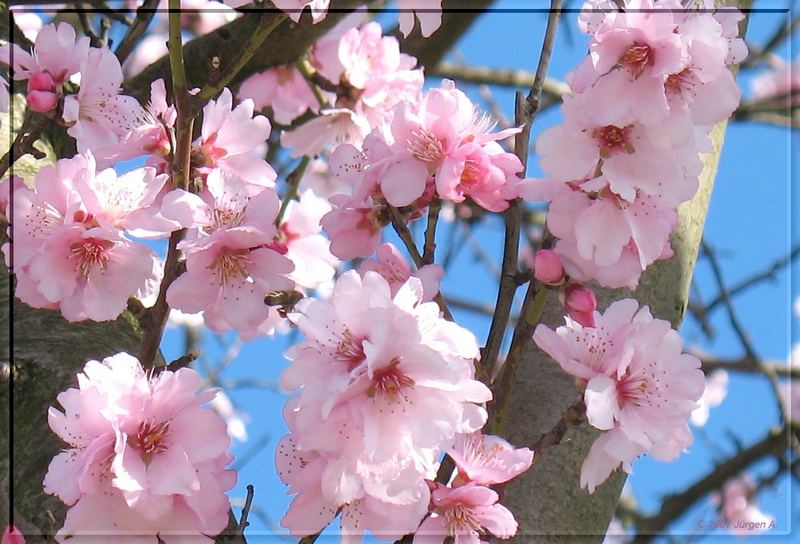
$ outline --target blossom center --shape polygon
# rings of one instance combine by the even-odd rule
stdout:
[[[666,375],[666,371],[659,368],[654,362],[650,362],[649,364],[635,372],[626,374],[618,383],[617,387],[617,391],[622,404],[626,402],[631,402],[637,406],[643,406],[657,408],[664,408],[666,404],[666,399],[662,387],[662,379]]]
[[[420,128],[411,131],[411,136],[406,142],[408,151],[418,160],[429,163],[439,163],[444,157],[444,144],[433,134],[424,128]]]
[[[652,48],[648,45],[634,42],[620,58],[619,63],[627,67],[632,73],[634,79],[638,78],[647,66],[653,64],[654,61]]]
[[[158,423],[151,421],[144,421],[140,423],[137,433],[134,436],[130,437],[128,442],[130,446],[139,450],[144,454],[148,456],[165,451],[169,447],[165,440],[169,429],[169,421]]]
[[[241,278],[247,278],[249,274],[246,266],[248,262],[247,257],[249,253],[249,249],[238,249],[224,248],[219,254],[211,266],[217,273],[219,284],[226,284],[230,279]]]
[[[691,74],[691,70],[689,68],[685,68],[680,72],[668,75],[665,81],[664,86],[667,93],[672,94],[680,94],[684,91],[690,89],[693,85],[690,78]]]
[[[109,260],[108,251],[113,246],[113,242],[100,239],[91,238],[75,243],[70,248],[72,258],[77,259],[76,270],[82,277],[87,277],[92,270],[98,267],[103,271],[107,269]]]
[[[471,509],[460,504],[456,504],[449,508],[444,514],[447,520],[448,529],[450,536],[469,534],[481,532],[482,526]]]
[[[416,382],[399,369],[400,359],[394,359],[385,367],[376,371],[373,377],[373,382],[368,391],[368,397],[374,397],[379,395],[391,401],[400,401],[403,389],[414,386]]]
[[[614,154],[621,152],[628,153],[633,153],[634,149],[630,139],[630,133],[633,126],[622,127],[618,127],[614,125],[608,125],[594,129],[592,135],[598,143],[600,147],[600,156],[603,158],[608,158]]]
[[[345,329],[341,336],[340,342],[337,346],[335,354],[335,358],[340,361],[345,361],[348,365],[348,371],[351,371],[367,358],[363,349],[363,338],[359,338],[352,334],[349,330]]]

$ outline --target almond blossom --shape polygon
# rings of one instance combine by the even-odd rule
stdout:
[[[58,400],[64,411],[50,408],[47,418],[51,428],[68,446],[53,459],[44,480],[45,491],[58,497],[70,507],[64,526],[55,537],[58,542],[84,542],[101,533],[140,535],[144,542],[179,542],[191,537],[207,543],[227,526],[229,502],[224,493],[235,485],[235,473],[225,469],[232,459],[228,451],[230,441],[221,418],[203,405],[214,397],[215,391],[201,392],[202,380],[196,372],[187,368],[150,375],[143,370],[138,360],[123,352],[101,361],[89,361],[78,376],[78,387],[59,393]]]
[[[74,321],[89,319],[100,321],[115,319],[126,307],[128,298],[143,292],[156,277],[158,262],[150,249],[125,237],[121,229],[137,228],[136,214],[150,203],[165,181],[165,176],[155,176],[153,169],[141,168],[119,177],[110,169],[96,173],[92,157],[79,155],[72,159],[62,159],[54,166],[46,166],[37,174],[33,191],[23,187],[14,192],[13,267],[18,276],[17,296],[32,307],[59,309],[67,320]],[[9,261],[11,248],[7,245],[3,248]]]
[[[46,74],[53,82],[59,91],[65,81],[80,71],[81,65],[89,51],[89,37],[85,36],[77,38],[74,28],[67,22],[45,25],[37,35],[32,52],[28,53],[15,44],[5,44],[3,48],[13,47],[14,80],[28,80],[38,74]]]
[[[456,480],[473,482],[482,485],[493,485],[507,482],[526,471],[532,465],[534,453],[529,448],[515,448],[503,438],[493,435],[486,435],[478,432],[459,436],[448,454],[457,465],[459,473]]]
[[[167,292],[167,300],[170,305],[182,311],[192,313],[203,311],[206,323],[210,328],[221,332],[231,329],[237,329],[248,338],[259,333],[259,328],[275,313],[264,302],[264,297],[271,292],[291,289],[295,283],[287,277],[293,268],[292,262],[271,247],[277,231],[274,223],[279,207],[278,197],[272,189],[264,189],[253,195],[253,185],[219,170],[209,172],[205,190],[199,196],[179,189],[173,191],[164,198],[162,212],[164,216],[192,229],[178,247],[186,256],[186,271],[171,284]]]
[[[751,475],[746,473],[725,483],[721,493],[715,493],[711,498],[712,503],[719,507],[722,520],[730,525],[732,532],[739,536],[751,535],[753,530],[763,531],[775,523],[775,518],[759,509],[756,499],[757,487],[755,481]]]
[[[78,151],[82,153],[119,143],[131,130],[145,121],[145,111],[135,98],[120,94],[123,77],[122,70],[115,54],[106,48],[91,48],[81,65],[81,81],[78,94],[65,96],[63,118],[71,126],[67,131],[77,142]]]
[[[518,525],[511,512],[499,503],[499,497],[496,492],[486,487],[471,483],[457,488],[438,487],[432,491],[431,496],[434,514],[427,518],[416,532],[413,540],[414,544],[435,544],[442,543],[449,537],[454,537],[454,542],[476,544],[481,542],[479,536],[488,533],[500,539],[512,538],[516,533]]]
[[[692,439],[686,424],[704,389],[704,379],[698,358],[681,352],[682,344],[680,337],[667,321],[653,318],[647,307],[638,308],[638,303],[631,298],[612,303],[603,314],[595,313],[595,327],[586,327],[566,317],[566,325],[554,331],[541,324],[537,327],[533,337],[536,344],[558,362],[565,371],[579,379],[583,389],[587,419],[592,426],[607,432],[594,443],[582,467],[580,484],[591,492],[620,464],[629,472],[631,461],[646,451],[663,460],[673,460]]]
[[[306,458],[301,467],[320,476],[304,476],[301,483],[281,475],[298,494],[283,523],[297,535],[311,534],[331,520],[342,505],[356,506],[359,510],[344,510],[342,520],[343,528],[365,528],[352,520],[370,520],[370,531],[378,538],[395,539],[415,529],[427,511],[427,480],[434,477],[439,455],[450,447],[457,434],[473,432],[484,424],[487,412],[477,404],[492,398],[488,388],[473,379],[477,344],[469,332],[441,318],[436,303],[422,301],[422,283],[412,276],[393,298],[388,281],[369,270],[362,278],[353,270],[340,277],[329,300],[302,300],[291,317],[307,338],[290,352],[292,362],[281,378],[283,388],[300,391],[288,404],[285,414],[291,433],[291,454],[279,451],[278,465],[288,468],[281,456]],[[393,518],[389,512],[398,509],[415,513]]]

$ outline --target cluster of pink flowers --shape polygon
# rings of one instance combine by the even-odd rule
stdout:
[[[487,413],[481,405],[492,397],[487,387],[474,379],[474,360],[479,351],[472,333],[441,318],[437,304],[423,301],[423,285],[413,276],[392,296],[391,284],[379,274],[367,270],[362,277],[350,270],[339,278],[329,300],[302,300],[292,317],[307,338],[290,351],[292,362],[280,380],[285,389],[299,392],[287,404],[284,414],[291,434],[283,438],[275,459],[281,477],[296,497],[281,523],[296,535],[311,535],[323,529],[341,509],[341,533],[359,537],[367,530],[380,539],[394,540],[415,531],[428,510],[430,491],[426,480],[434,480],[440,455],[450,449],[457,435],[477,431],[486,422]]]
[[[526,199],[551,202],[546,224],[557,240],[553,250],[561,256],[568,276],[579,281],[595,280],[604,286],[635,288],[644,269],[655,261],[671,257],[670,235],[677,222],[676,206],[695,195],[702,164],[698,153],[710,150],[708,136],[711,126],[728,118],[738,104],[740,95],[728,65],[742,60],[746,52],[736,24],[743,16],[737,12],[685,11],[677,0],[626,0],[623,11],[611,0],[589,0],[581,17],[582,30],[590,34],[589,55],[571,76],[572,95],[564,98],[564,123],[546,131],[537,141],[536,149],[547,178],[526,180],[519,193]]]
[[[448,454],[456,463],[458,472],[449,486],[431,482],[431,515],[420,525],[415,534],[414,543],[441,543],[448,537],[454,537],[457,542],[479,542],[479,536],[490,534],[501,539],[507,539],[516,535],[518,525],[511,512],[499,503],[499,495],[488,486],[506,483],[528,469],[533,461],[533,452],[527,448],[516,449],[505,440],[497,436],[473,433],[458,436],[454,445]]]
[[[202,391],[202,380],[194,370],[164,371],[157,375],[146,374],[137,359],[125,353],[119,353],[101,361],[89,361],[78,376],[78,388],[71,388],[57,395],[64,412],[51,408],[47,416],[50,427],[68,446],[51,461],[44,483],[45,491],[58,497],[70,507],[63,527],[56,536],[58,542],[93,542],[97,535],[136,535],[141,542],[213,542],[212,536],[221,533],[228,524],[229,501],[225,493],[235,485],[236,473],[225,468],[232,462],[225,422],[210,409],[202,406],[214,397],[216,391]]]
[[[153,168],[139,168],[119,177],[112,168],[98,172],[92,154],[59,160],[56,165],[43,167],[36,176],[33,190],[18,184],[13,193],[13,210],[5,210],[6,217],[13,217],[12,242],[3,246],[7,264],[17,275],[16,296],[31,307],[57,309],[70,321],[92,320],[101,321],[115,319],[125,308],[129,297],[145,295],[150,285],[158,276],[158,261],[148,247],[127,237],[125,233],[148,226],[154,200],[166,182],[166,175],[157,175]]]
[[[360,146],[368,133],[380,123],[386,111],[402,101],[417,99],[424,82],[423,70],[416,68],[417,59],[400,51],[400,43],[395,37],[383,36],[381,26],[375,21],[359,27],[354,26],[361,17],[357,13],[355,17],[346,18],[335,28],[316,42],[312,50],[311,61],[322,86],[330,90],[327,97],[329,104],[320,110],[318,116],[281,135],[281,145],[292,149],[292,156],[312,156],[322,152],[329,144],[345,142]],[[303,108],[314,109],[317,102],[309,99],[295,106],[298,110]],[[285,81],[290,91],[304,86],[298,79]]]
[[[478,110],[465,94],[455,88],[453,81],[445,80],[441,87],[430,90],[420,100],[399,102],[384,118],[384,122],[365,138],[362,149],[348,144],[338,145],[331,157],[331,168],[334,174],[348,181],[353,186],[352,195],[340,195],[330,200],[337,207],[323,219],[323,227],[332,240],[332,251],[342,259],[369,255],[378,245],[381,228],[389,222],[386,204],[404,209],[408,220],[418,216],[434,197],[457,203],[470,199],[489,211],[503,211],[517,195],[522,164],[514,154],[505,151],[497,142],[519,131],[515,129],[491,133],[493,126]]]
[[[630,473],[632,460],[645,453],[649,453],[659,460],[674,460],[691,442],[692,436],[687,423],[706,386],[699,359],[682,352],[682,342],[679,335],[667,321],[653,318],[647,307],[638,308],[638,302],[632,299],[625,299],[611,304],[603,314],[595,312],[593,326],[585,326],[567,317],[565,325],[554,331],[543,325],[536,327],[533,340],[568,373],[576,377],[584,393],[587,420],[592,426],[605,432],[593,444],[581,470],[581,486],[592,492],[620,465]]]

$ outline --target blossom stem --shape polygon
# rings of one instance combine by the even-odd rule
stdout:
[[[496,363],[507,328],[511,310],[518,286],[517,278],[518,256],[522,215],[522,205],[518,198],[511,201],[509,207],[504,213],[505,227],[504,249],[500,282],[493,316],[485,346],[482,351],[481,363],[486,373],[491,375]],[[515,136],[515,153],[523,166],[521,174],[524,178],[526,172],[530,141],[531,125],[539,109],[541,96],[545,81],[560,16],[561,0],[552,0],[544,39],[535,76],[529,93],[525,99],[522,92],[516,92],[515,115],[515,124],[522,127],[522,131]]]
[[[283,13],[261,13],[259,23],[252,35],[244,45],[240,53],[236,56],[234,61],[222,72],[213,84],[206,84],[197,96],[200,104],[204,104],[219,94],[242,70],[259,50],[265,41],[279,25],[287,19],[287,15]]]
[[[441,208],[441,200],[438,198],[434,198],[429,206],[426,231],[425,232],[425,238],[423,256],[422,261],[423,259],[424,264],[433,264],[435,261],[435,253],[436,245],[435,238],[438,219]]]
[[[415,243],[412,235],[398,209],[392,206],[387,203],[387,207],[390,213],[391,221],[395,231],[398,235],[411,256],[418,270],[426,264]],[[441,293],[438,293],[433,299],[439,306],[445,319],[449,321],[455,321]]]
[[[311,159],[308,155],[303,157],[298,165],[286,178],[287,187],[287,191],[282,200],[278,214],[275,220],[275,225],[279,227],[288,208],[290,202],[297,197],[299,184]]]
[[[321,109],[323,108],[331,107],[321,89],[315,80],[315,71],[306,58],[301,60],[297,62],[297,68],[308,84],[312,91]]]
[[[248,518],[254,496],[254,487],[251,483],[246,486],[247,492],[245,503],[242,510],[237,532],[239,535],[243,535],[245,528],[249,525]]]

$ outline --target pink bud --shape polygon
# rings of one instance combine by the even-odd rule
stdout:
[[[33,90],[28,92],[27,99],[27,103],[30,110],[41,113],[45,113],[54,109],[58,102],[58,96],[55,92]]]
[[[15,526],[11,525],[6,527],[0,540],[0,544],[25,544],[25,540],[23,535]]]
[[[564,280],[564,273],[560,257],[554,251],[547,249],[543,249],[536,252],[534,259],[534,277],[545,285],[560,285]]]
[[[563,296],[563,303],[570,317],[582,325],[589,327],[595,327],[594,312],[597,307],[597,301],[594,292],[589,288],[583,285],[575,283],[572,283],[566,286]]]
[[[41,72],[32,75],[28,81],[28,91],[55,91],[56,89],[55,82],[48,72]]]

